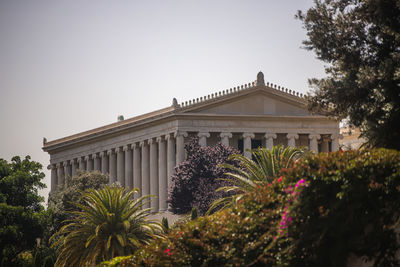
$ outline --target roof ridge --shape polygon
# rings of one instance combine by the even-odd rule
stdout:
[[[179,106],[179,108],[184,108],[193,106],[197,104],[207,102],[211,100],[220,99],[220,98],[228,95],[232,95],[242,91],[251,89],[260,86],[255,84],[257,82],[250,82],[252,83],[247,83],[228,89],[209,94],[199,98],[194,98],[190,100],[182,102]],[[271,89],[279,91],[283,93],[303,99],[305,99],[306,95],[298,92],[294,90],[291,90],[282,86],[267,82],[266,85],[262,85],[263,87],[267,87]]]

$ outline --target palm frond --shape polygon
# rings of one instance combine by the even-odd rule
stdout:
[[[231,191],[237,192],[237,194],[224,197],[213,202],[209,209],[208,214],[219,208],[225,208],[234,206],[242,198],[244,194],[252,191],[258,185],[267,185],[274,180],[283,168],[288,168],[297,160],[303,156],[304,152],[303,148],[295,148],[279,146],[275,146],[270,150],[264,148],[255,149],[251,151],[252,158],[251,159],[239,154],[231,155],[228,160],[236,162],[239,167],[237,167],[232,164],[222,164],[221,166],[231,171],[225,173],[227,178],[220,178],[226,181],[232,186],[225,186],[218,189],[216,191],[233,192]]]
[[[80,203],[76,203],[77,210],[72,213],[76,216],[64,226],[55,234],[50,239],[52,246],[58,248],[59,256],[57,259],[56,266],[89,266],[97,264],[102,261],[111,259],[116,256],[130,255],[142,244],[148,243],[152,239],[162,237],[162,225],[157,221],[147,220],[147,216],[151,214],[151,209],[143,209],[143,206],[150,201],[151,196],[145,196],[135,199],[133,198],[134,194],[138,192],[138,189],[128,190],[124,188],[107,186],[99,190],[89,190],[83,194]]]

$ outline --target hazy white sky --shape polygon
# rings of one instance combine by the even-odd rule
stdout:
[[[50,0],[0,0],[0,158],[10,160],[13,155],[29,156],[43,164],[46,175],[45,183],[50,187],[50,174],[46,167],[49,162],[49,156],[41,150],[43,137],[52,140],[115,122],[120,114],[128,118],[171,105],[174,96],[180,102],[253,81],[258,71],[263,71],[266,80],[303,93],[308,92],[307,78],[324,76],[323,64],[316,59],[314,54],[301,48],[301,42],[306,36],[300,21],[294,19],[297,10],[307,10],[312,4],[312,0],[225,0],[200,1],[182,0],[139,1],[79,0],[58,1]],[[41,193],[48,195],[48,188]]]

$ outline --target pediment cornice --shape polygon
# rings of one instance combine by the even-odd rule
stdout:
[[[232,89],[223,91],[210,95],[188,101],[182,102],[179,106],[175,108],[175,113],[189,113],[198,110],[202,110],[211,107],[226,103],[232,102],[241,98],[257,94],[261,94],[301,108],[306,108],[307,102],[306,98],[303,94],[278,86],[271,84],[257,86],[253,84],[248,84],[238,89]]]
[[[174,97],[172,105],[166,108],[158,110],[128,119],[65,137],[44,143],[43,151],[51,151],[72,145],[77,145],[83,142],[94,141],[103,138],[111,137],[126,132],[153,126],[170,120],[185,119],[211,119],[220,120],[224,119],[237,120],[247,119],[290,120],[296,119],[313,120],[327,120],[326,116],[317,116],[313,115],[307,116],[284,116],[262,115],[242,115],[238,114],[234,115],[216,114],[200,114],[195,112],[198,111],[235,101],[248,96],[259,94],[281,101],[299,108],[305,108],[307,103],[305,96],[299,93],[280,86],[264,82],[262,73],[257,75],[257,81],[225,90],[178,104],[178,102]]]

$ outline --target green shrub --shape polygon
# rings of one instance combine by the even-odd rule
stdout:
[[[284,181],[289,184],[300,178],[305,178],[309,184],[301,193],[291,212],[293,221],[288,230],[290,245],[287,252],[287,260],[290,266],[345,266],[350,254],[365,256],[370,259],[375,259],[375,266],[399,266],[399,262],[395,258],[395,254],[399,247],[394,229],[398,225],[400,206],[400,152],[389,150],[374,150],[325,153],[310,157],[296,163],[295,167],[286,171]]]
[[[166,240],[158,240],[136,251],[135,254],[119,262],[119,266],[283,266],[346,266],[349,255],[368,256],[375,259],[376,266],[400,266],[394,256],[399,246],[393,229],[400,218],[400,152],[388,150],[370,150],[311,155],[295,163],[293,168],[283,170],[284,175],[268,185],[257,185],[254,191],[248,193],[232,208],[218,211],[212,215],[198,218],[169,231]]]
[[[195,220],[182,225],[178,228],[171,230],[165,240],[157,240],[153,243],[139,250],[131,257],[121,262],[119,266],[131,266],[135,265],[144,266],[220,266],[228,265],[243,266],[251,264],[260,265],[274,265],[281,246],[285,248],[286,244],[281,244],[274,239],[277,234],[277,226],[281,218],[280,211],[284,202],[284,195],[275,193],[273,188],[257,187],[255,191],[244,197],[242,202],[236,208],[223,210],[209,216],[199,217]]]

